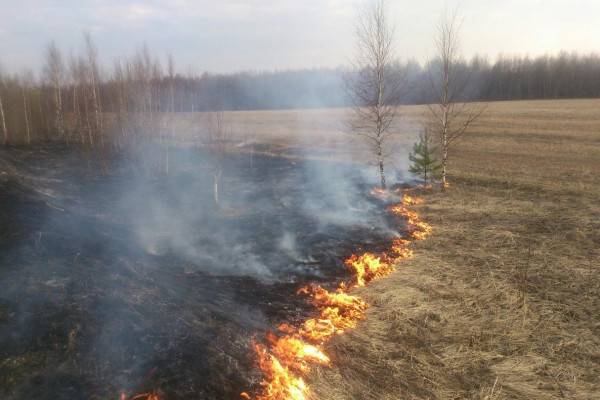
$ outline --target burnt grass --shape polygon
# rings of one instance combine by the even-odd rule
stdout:
[[[383,204],[371,196],[358,168],[321,161],[307,167],[303,160],[232,153],[226,160],[221,187],[222,206],[214,206],[210,155],[193,149],[172,149],[173,166],[168,176],[152,173],[152,165],[134,167],[130,159],[113,155],[107,174],[78,149],[54,145],[0,150],[0,397],[4,399],[116,399],[121,392],[131,395],[155,390],[165,399],[237,399],[240,392],[256,386],[260,378],[251,352],[252,339],[261,340],[265,332],[282,322],[295,322],[314,312],[304,299],[294,294],[298,288],[312,281],[333,286],[348,276],[342,260],[359,249],[378,251],[388,242],[390,233],[377,227],[390,218]],[[341,210],[337,200],[327,195],[341,190],[352,191],[356,209]],[[334,172],[329,193],[313,180],[315,169]],[[332,222],[324,223],[320,212],[336,215]],[[374,224],[354,224],[353,215]]]

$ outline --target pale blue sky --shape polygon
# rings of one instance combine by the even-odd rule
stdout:
[[[106,62],[131,53],[145,41],[154,53],[164,57],[169,51],[174,54],[179,70],[186,71],[191,64],[195,71],[221,72],[327,66],[346,64],[352,54],[352,26],[360,0],[227,0],[218,1],[200,0],[140,1],[118,0],[0,0],[0,62],[6,70],[13,72],[26,68],[37,69],[41,63],[44,46],[53,38],[66,54],[80,47],[82,31],[89,30],[98,45],[101,57]],[[461,0],[460,5],[464,19],[463,38],[463,54],[468,56],[478,52],[493,58],[500,53],[535,55],[564,49],[585,52],[600,51],[600,0]],[[388,0],[391,17],[397,25],[397,53],[402,59],[414,58],[420,61],[426,60],[432,53],[432,38],[435,23],[447,3],[452,8],[458,1],[434,0]]]

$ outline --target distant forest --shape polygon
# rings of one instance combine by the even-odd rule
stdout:
[[[314,69],[268,72],[244,72],[232,74],[209,74],[195,75],[178,73],[171,58],[162,62],[151,55],[145,47],[132,57],[115,63],[112,68],[100,67],[96,48],[88,37],[84,55],[66,60],[54,44],[48,46],[43,71],[36,77],[31,71],[13,75],[0,75],[0,133],[5,143],[30,141],[34,138],[63,137],[68,134],[79,135],[76,131],[88,129],[89,141],[102,130],[103,115],[109,113],[124,118],[129,114],[154,113],[335,107],[350,105],[344,90],[345,78],[353,72],[343,68]],[[465,60],[454,66],[454,72],[463,86],[459,91],[463,101],[581,98],[600,97],[600,56],[596,54],[583,55],[563,52],[556,55],[533,57],[499,57],[493,63],[481,57]],[[437,67],[436,60],[424,65],[412,61],[394,63],[394,76],[403,81],[401,104],[421,104],[434,102],[430,70]]]

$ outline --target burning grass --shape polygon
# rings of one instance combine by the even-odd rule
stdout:
[[[303,376],[311,371],[311,367],[322,365],[330,365],[331,361],[322,348],[336,335],[342,334],[347,330],[356,327],[358,322],[363,319],[368,305],[364,300],[348,293],[348,289],[363,287],[374,280],[385,277],[393,272],[397,263],[412,256],[411,241],[405,238],[394,238],[388,252],[377,255],[369,252],[351,255],[345,262],[351,273],[350,287],[343,281],[333,293],[317,285],[306,286],[300,289],[297,293],[309,296],[311,304],[319,311],[319,317],[308,319],[298,327],[285,324],[280,325],[279,330],[280,336],[272,333],[267,335],[268,344],[255,343],[254,347],[260,369],[264,375],[259,392],[254,398],[257,400],[305,400],[311,394]],[[407,236],[415,240],[425,239],[431,232],[431,226],[420,220],[417,213],[408,209],[409,206],[423,203],[420,198],[404,195],[402,203],[390,208],[392,214],[408,219]],[[386,199],[392,196],[382,190],[373,190],[372,195]],[[240,396],[246,400],[254,397],[244,391]]]
[[[231,282],[245,300],[261,298],[260,305],[268,310],[269,322],[285,320],[291,315],[306,315],[306,309],[292,305],[290,311],[281,311],[290,301],[304,298],[314,309],[310,319],[278,327],[276,333],[255,343],[268,376],[280,376],[270,388],[266,378],[264,391],[286,386],[292,394],[319,400],[371,399],[375,400],[468,398],[475,399],[589,399],[596,398],[600,387],[599,299],[600,161],[598,101],[496,102],[456,149],[451,160],[452,185],[446,194],[424,191],[425,204],[407,196],[396,212],[415,211],[436,228],[431,240],[411,245],[423,227],[412,217],[413,236],[393,239],[387,250],[387,257],[404,259],[401,270],[357,288],[357,275],[341,290],[327,286],[307,286],[295,297],[296,284],[287,291],[257,286],[243,278]],[[0,245],[31,245],[31,265],[42,255],[43,279],[33,279],[27,266],[4,261],[4,297],[17,286],[23,289],[14,302],[0,302],[0,322],[4,327],[24,316],[14,305],[41,295],[47,300],[30,305],[38,330],[28,337],[7,329],[0,364],[0,389],[6,398],[95,398],[116,397],[127,382],[126,399],[224,398],[224,387],[234,396],[245,383],[236,371],[249,372],[248,343],[235,335],[239,328],[226,324],[232,313],[248,314],[235,304],[222,313],[225,296],[214,288],[224,284],[224,280],[199,274],[167,257],[154,260],[174,267],[167,271],[145,262],[143,267],[125,257],[118,272],[107,266],[106,258],[77,253],[79,241],[96,253],[97,237],[121,237],[126,233],[74,212],[78,225],[95,228],[69,236],[65,232],[70,225],[41,229],[42,217],[67,214],[70,208],[56,205],[55,194],[23,196],[26,188],[17,184],[14,195],[0,190],[4,214],[0,214]],[[290,134],[299,130],[295,112],[252,114],[258,131],[270,134],[283,126],[272,152],[290,154]],[[304,130],[340,143],[348,138],[315,129],[313,116],[339,122],[343,110],[302,111],[312,125]],[[262,237],[265,218],[254,218],[251,212],[222,208],[221,221],[247,219],[255,237]],[[105,331],[106,321],[89,317],[90,310],[105,304],[105,298],[125,312],[115,316],[119,323]],[[125,338],[130,332],[136,340],[117,342],[100,348],[110,353],[111,362],[93,362],[103,356],[93,341],[99,332]],[[361,244],[352,231],[323,245],[322,236],[306,245],[318,249]],[[32,157],[21,161],[38,171],[52,170],[58,180],[61,162],[53,160],[49,169]],[[252,315],[242,321],[250,333],[266,328]],[[131,356],[147,351],[144,344],[156,350],[155,358],[143,362]],[[419,121],[425,108],[407,107],[407,121]],[[296,350],[301,339],[300,353],[287,364],[278,359],[291,348]],[[364,281],[387,269],[362,267]],[[280,213],[289,212],[288,199],[276,205]],[[277,201],[295,185],[273,193]],[[27,220],[20,220],[20,208],[30,210]],[[374,251],[371,258],[386,264],[380,253]],[[194,297],[205,290],[211,302]],[[161,323],[153,325],[148,316],[159,315]],[[53,251],[66,249],[66,257],[57,258]],[[281,124],[280,114],[288,115],[289,125]],[[351,268],[336,258],[340,271]],[[110,200],[100,196],[97,201],[110,206]],[[60,310],[56,304],[78,305]],[[280,341],[285,352],[273,351]],[[364,253],[358,253],[353,261],[364,260]],[[245,126],[248,115],[237,114]],[[186,297],[173,296],[182,288]],[[77,164],[61,169],[77,171]],[[122,254],[118,246],[106,249]],[[265,114],[273,121],[265,126]]]
[[[304,204],[307,195],[312,201],[309,166],[282,158],[254,156],[251,169],[247,155],[231,155],[221,207],[212,206],[212,179],[200,173],[205,165],[195,149],[173,148],[174,168],[168,178],[117,171],[109,176],[95,176],[85,170],[85,159],[77,152],[56,145],[34,149],[0,149],[0,162],[7,160],[9,174],[0,169],[0,363],[0,397],[9,399],[32,398],[107,398],[142,399],[231,398],[261,379],[251,356],[251,337],[284,320],[295,323],[294,337],[282,329],[259,345],[280,350],[271,354],[281,362],[270,364],[274,370],[305,371],[310,364],[329,362],[320,352],[319,341],[354,327],[364,311],[364,304],[349,294],[324,290],[347,275],[343,257],[363,243],[376,248],[387,236],[387,230],[376,231],[344,219],[349,214],[334,202]],[[369,197],[357,173],[343,182],[361,208],[352,210],[352,217],[384,225],[386,213],[379,200]],[[319,281],[323,289],[308,287],[305,294],[295,295],[299,287]],[[308,315],[313,306],[319,309],[301,326],[293,321]],[[297,356],[285,364],[282,355],[293,351]],[[312,173],[322,165],[311,163]]]

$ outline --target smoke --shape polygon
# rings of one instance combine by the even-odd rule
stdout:
[[[248,136],[244,121],[237,120],[227,155],[220,164],[219,205],[214,200],[215,156],[208,147],[191,147],[174,140],[169,151],[169,174],[164,174],[158,164],[165,149],[152,141],[112,159],[108,175],[94,173],[85,154],[60,147],[43,149],[35,154],[12,149],[15,158],[23,161],[1,166],[9,175],[32,176],[26,186],[12,186],[0,196],[0,201],[14,208],[10,215],[2,215],[2,225],[16,227],[17,240],[8,244],[0,258],[0,356],[7,360],[27,359],[26,369],[2,395],[9,399],[35,398],[44,399],[111,397],[123,389],[129,393],[151,390],[155,384],[174,397],[226,398],[247,384],[253,365],[247,354],[251,335],[289,317],[289,310],[299,309],[291,301],[298,286],[315,280],[336,281],[345,277],[344,259],[360,244],[376,244],[398,233],[390,224],[381,201],[369,193],[377,182],[376,168],[364,164],[370,157],[360,142],[341,136],[318,143],[306,131],[320,123],[297,113],[279,157],[272,155],[256,124]],[[36,364],[34,355],[41,355],[46,361]],[[338,130],[341,125],[332,122],[328,129]]]

